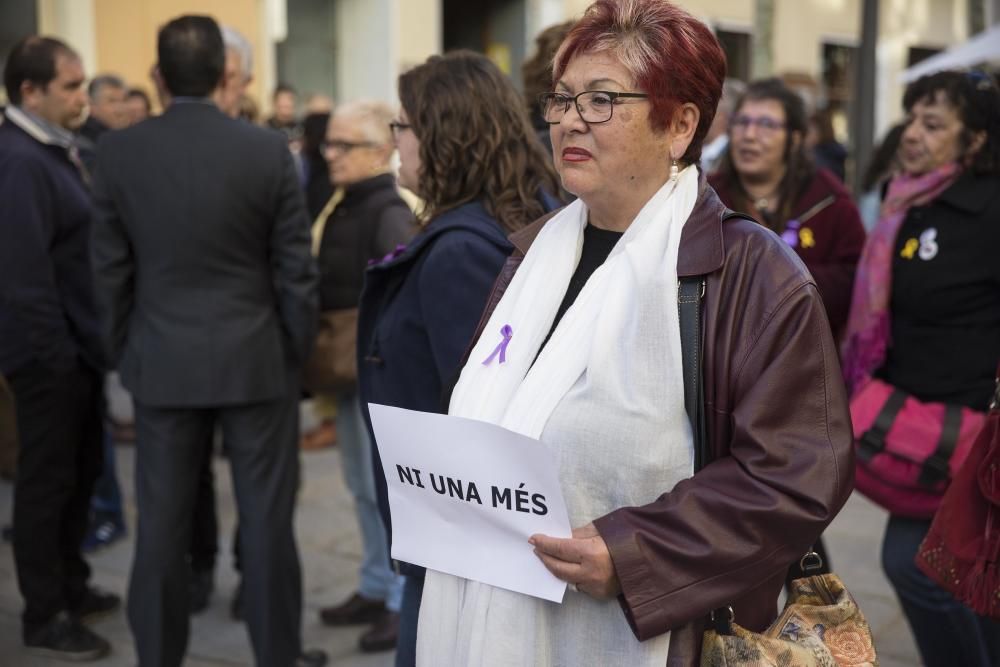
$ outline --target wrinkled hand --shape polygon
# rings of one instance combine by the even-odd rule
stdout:
[[[535,548],[535,552],[549,571],[559,579],[575,585],[577,589],[595,598],[602,599],[616,597],[622,590],[608,549],[605,542],[592,523],[572,530],[572,538],[557,538],[539,534],[532,535],[529,541]]]

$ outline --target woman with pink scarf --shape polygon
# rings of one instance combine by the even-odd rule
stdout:
[[[898,156],[902,171],[891,180],[881,208],[880,217],[867,242],[858,267],[843,356],[844,371],[850,390],[856,394],[873,376],[923,402],[939,402],[985,412],[991,397],[1000,350],[1000,99],[996,82],[982,73],[941,72],[921,78],[908,87],[903,102],[907,117]],[[901,603],[925,665],[1000,665],[1000,625],[973,613],[917,570],[913,558],[932,521],[890,515],[883,542],[882,565]]]

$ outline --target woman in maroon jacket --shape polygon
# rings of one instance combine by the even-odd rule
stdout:
[[[777,233],[801,258],[817,283],[835,337],[839,338],[847,319],[855,270],[865,239],[865,232],[857,209],[843,185],[831,172],[814,166],[806,150],[807,115],[801,98],[778,79],[766,79],[751,83],[738,104],[729,126],[729,149],[716,173],[709,180],[724,203],[732,209],[749,214]]]
[[[850,491],[853,462],[849,417],[835,347],[815,282],[790,248],[756,222],[732,218],[698,169],[702,142],[714,115],[725,75],[725,55],[705,24],[666,0],[597,0],[570,32],[555,59],[553,89],[540,97],[562,183],[577,201],[509,237],[516,250],[501,271],[449,404],[449,416],[483,420],[537,439],[554,457],[573,535],[531,535],[524,542],[554,576],[571,585],[561,604],[428,569],[421,602],[417,644],[417,665],[620,665],[656,667],[698,665],[705,621],[713,609],[731,605],[737,624],[760,632],[773,621],[788,565],[802,556],[844,503]],[[678,282],[701,276],[705,438],[712,463],[696,467],[691,424],[685,411]]]

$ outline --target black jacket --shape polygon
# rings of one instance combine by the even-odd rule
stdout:
[[[100,137],[111,129],[92,115],[90,115],[78,131],[77,141],[79,148],[80,158],[88,174],[92,173],[96,166],[96,155],[97,145],[100,139]]]
[[[193,407],[236,404],[272,400],[294,391],[294,371],[309,352],[317,321],[316,270],[311,256],[309,223],[291,155],[281,135],[229,118],[209,102],[174,103],[163,115],[102,137],[93,187],[97,211],[94,229],[94,260],[99,296],[112,357],[119,365],[123,381],[139,402],[154,406]]]
[[[358,369],[362,411],[374,443],[367,403],[371,402],[425,412],[443,412],[442,396],[460,371],[463,354],[468,346],[495,279],[513,247],[498,223],[478,200],[449,211],[432,220],[398,256],[369,267],[361,301],[358,336]],[[386,484],[377,447],[372,451],[378,504],[391,544],[391,525]],[[409,567],[403,573],[420,576],[424,569]],[[556,201],[546,198],[547,207],[554,208]]]
[[[413,214],[396,189],[395,178],[390,174],[382,174],[347,187],[343,198],[326,223],[317,258],[320,271],[320,306],[323,311],[357,306],[364,279],[364,272],[371,260],[379,259],[393,251],[396,246],[407,242],[416,230]]]
[[[921,400],[951,403],[985,411],[992,393],[996,368],[1000,357],[1000,225],[1000,177],[965,174],[928,205],[910,208],[898,232],[893,255],[890,319],[891,341],[880,377]]]
[[[98,369],[104,366],[89,262],[90,200],[79,171],[70,160],[65,148],[40,142],[8,119],[0,125],[0,374],[9,374],[31,363],[38,363],[52,370],[68,370],[81,360]]]

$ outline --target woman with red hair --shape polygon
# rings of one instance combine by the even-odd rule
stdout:
[[[554,60],[554,90],[540,96],[562,185],[579,200],[510,236],[516,249],[502,270],[450,403],[449,414],[495,423],[539,440],[554,453],[573,531],[571,538],[531,535],[530,544],[552,574],[570,584],[562,605],[428,570],[420,613],[417,664],[470,665],[697,664],[705,621],[713,609],[732,605],[738,624],[759,632],[773,621],[785,574],[833,518],[850,493],[853,466],[848,411],[834,343],[815,283],[791,249],[754,221],[731,216],[697,168],[702,143],[716,109],[725,73],[725,55],[708,27],[666,0],[598,0],[571,30]],[[687,418],[682,358],[679,279],[701,277],[703,420]],[[710,462],[695,473],[694,424],[710,450]]]

